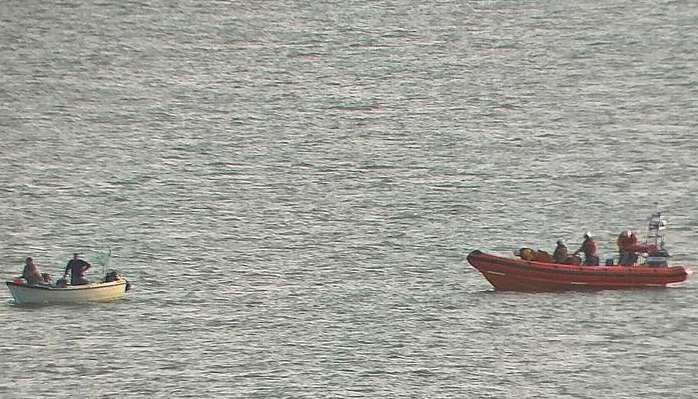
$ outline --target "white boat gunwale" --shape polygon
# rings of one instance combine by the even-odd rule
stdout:
[[[60,287],[45,285],[30,285],[20,281],[5,281],[8,288],[16,305],[33,304],[71,304],[101,302],[108,302],[124,298],[130,287],[130,283],[125,278],[121,277],[116,280],[103,282],[96,282],[88,284]]]
[[[111,286],[115,286],[121,284],[127,284],[127,280],[122,278],[118,280],[109,282],[103,282],[86,284],[78,285],[67,285],[64,287],[58,287],[47,285],[32,285],[23,283],[19,283],[12,281],[6,281],[7,286],[14,286],[32,289],[60,291],[68,290],[72,291],[76,290],[97,289],[106,287]]]

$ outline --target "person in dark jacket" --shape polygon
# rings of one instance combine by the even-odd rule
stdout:
[[[585,258],[583,264],[589,266],[599,266],[599,258],[597,254],[597,247],[596,243],[592,238],[591,233],[587,232],[584,235],[584,240],[581,247],[573,254],[576,255],[583,251]]]
[[[554,262],[559,263],[563,263],[567,260],[568,254],[568,249],[566,245],[565,244],[564,240],[561,239],[557,241],[557,245],[555,249],[553,254],[553,258]]]
[[[89,263],[79,258],[79,254],[74,252],[73,258],[68,263],[65,269],[64,279],[67,275],[69,271],[71,275],[71,285],[80,285],[89,284],[89,281],[84,277],[84,273],[92,266]]]

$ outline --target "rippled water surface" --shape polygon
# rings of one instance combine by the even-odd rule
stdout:
[[[0,294],[0,398],[169,397],[698,398],[698,324],[696,279],[665,290],[551,294],[497,293],[464,259],[472,249],[506,253],[523,245],[551,250],[558,237],[575,244],[586,229],[596,234],[603,257],[613,254],[617,232],[629,228],[642,231],[657,202],[669,220],[668,240],[675,264],[698,265],[697,172],[698,128],[698,5],[691,1],[529,2],[481,1],[213,2],[11,1],[0,3],[0,216],[0,276],[7,280],[21,271],[22,258],[32,255],[42,270],[57,275],[74,250],[93,260],[111,248],[113,264],[135,285],[126,300],[108,304],[30,307],[14,305],[5,287]]]

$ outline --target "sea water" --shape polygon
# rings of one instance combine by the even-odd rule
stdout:
[[[599,242],[601,259],[614,256],[617,233],[631,228],[643,237],[648,217],[659,207],[668,220],[667,241],[673,264],[698,265],[697,173],[698,5],[689,1],[446,1],[252,2],[70,1],[7,1],[0,5],[0,216],[0,275],[6,280],[20,273],[24,257],[32,256],[42,272],[58,277],[73,251],[94,264],[88,278],[101,278],[100,257],[112,250],[111,263],[134,285],[126,300],[105,304],[28,307],[14,305],[6,288],[0,294],[0,397],[115,398],[231,397],[502,398],[695,398],[698,394],[698,324],[696,280],[669,289],[588,293],[530,294],[496,292],[464,259],[474,249],[504,254],[523,246],[552,251],[558,238],[568,240],[573,251],[586,230]]]

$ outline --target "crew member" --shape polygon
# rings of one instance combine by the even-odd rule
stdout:
[[[620,233],[617,240],[617,244],[619,249],[619,265],[627,266],[631,266],[636,263],[638,256],[636,251],[637,237],[632,231],[628,230]]]
[[[597,255],[597,247],[596,243],[592,238],[591,232],[586,232],[584,235],[584,240],[581,246],[574,254],[575,255],[579,254],[580,252],[584,253],[585,257],[583,264],[587,266],[599,266],[599,258]]]
[[[555,263],[563,263],[567,260],[568,254],[568,249],[566,245],[565,244],[564,240],[561,239],[557,241],[557,244],[553,254],[553,259]]]

